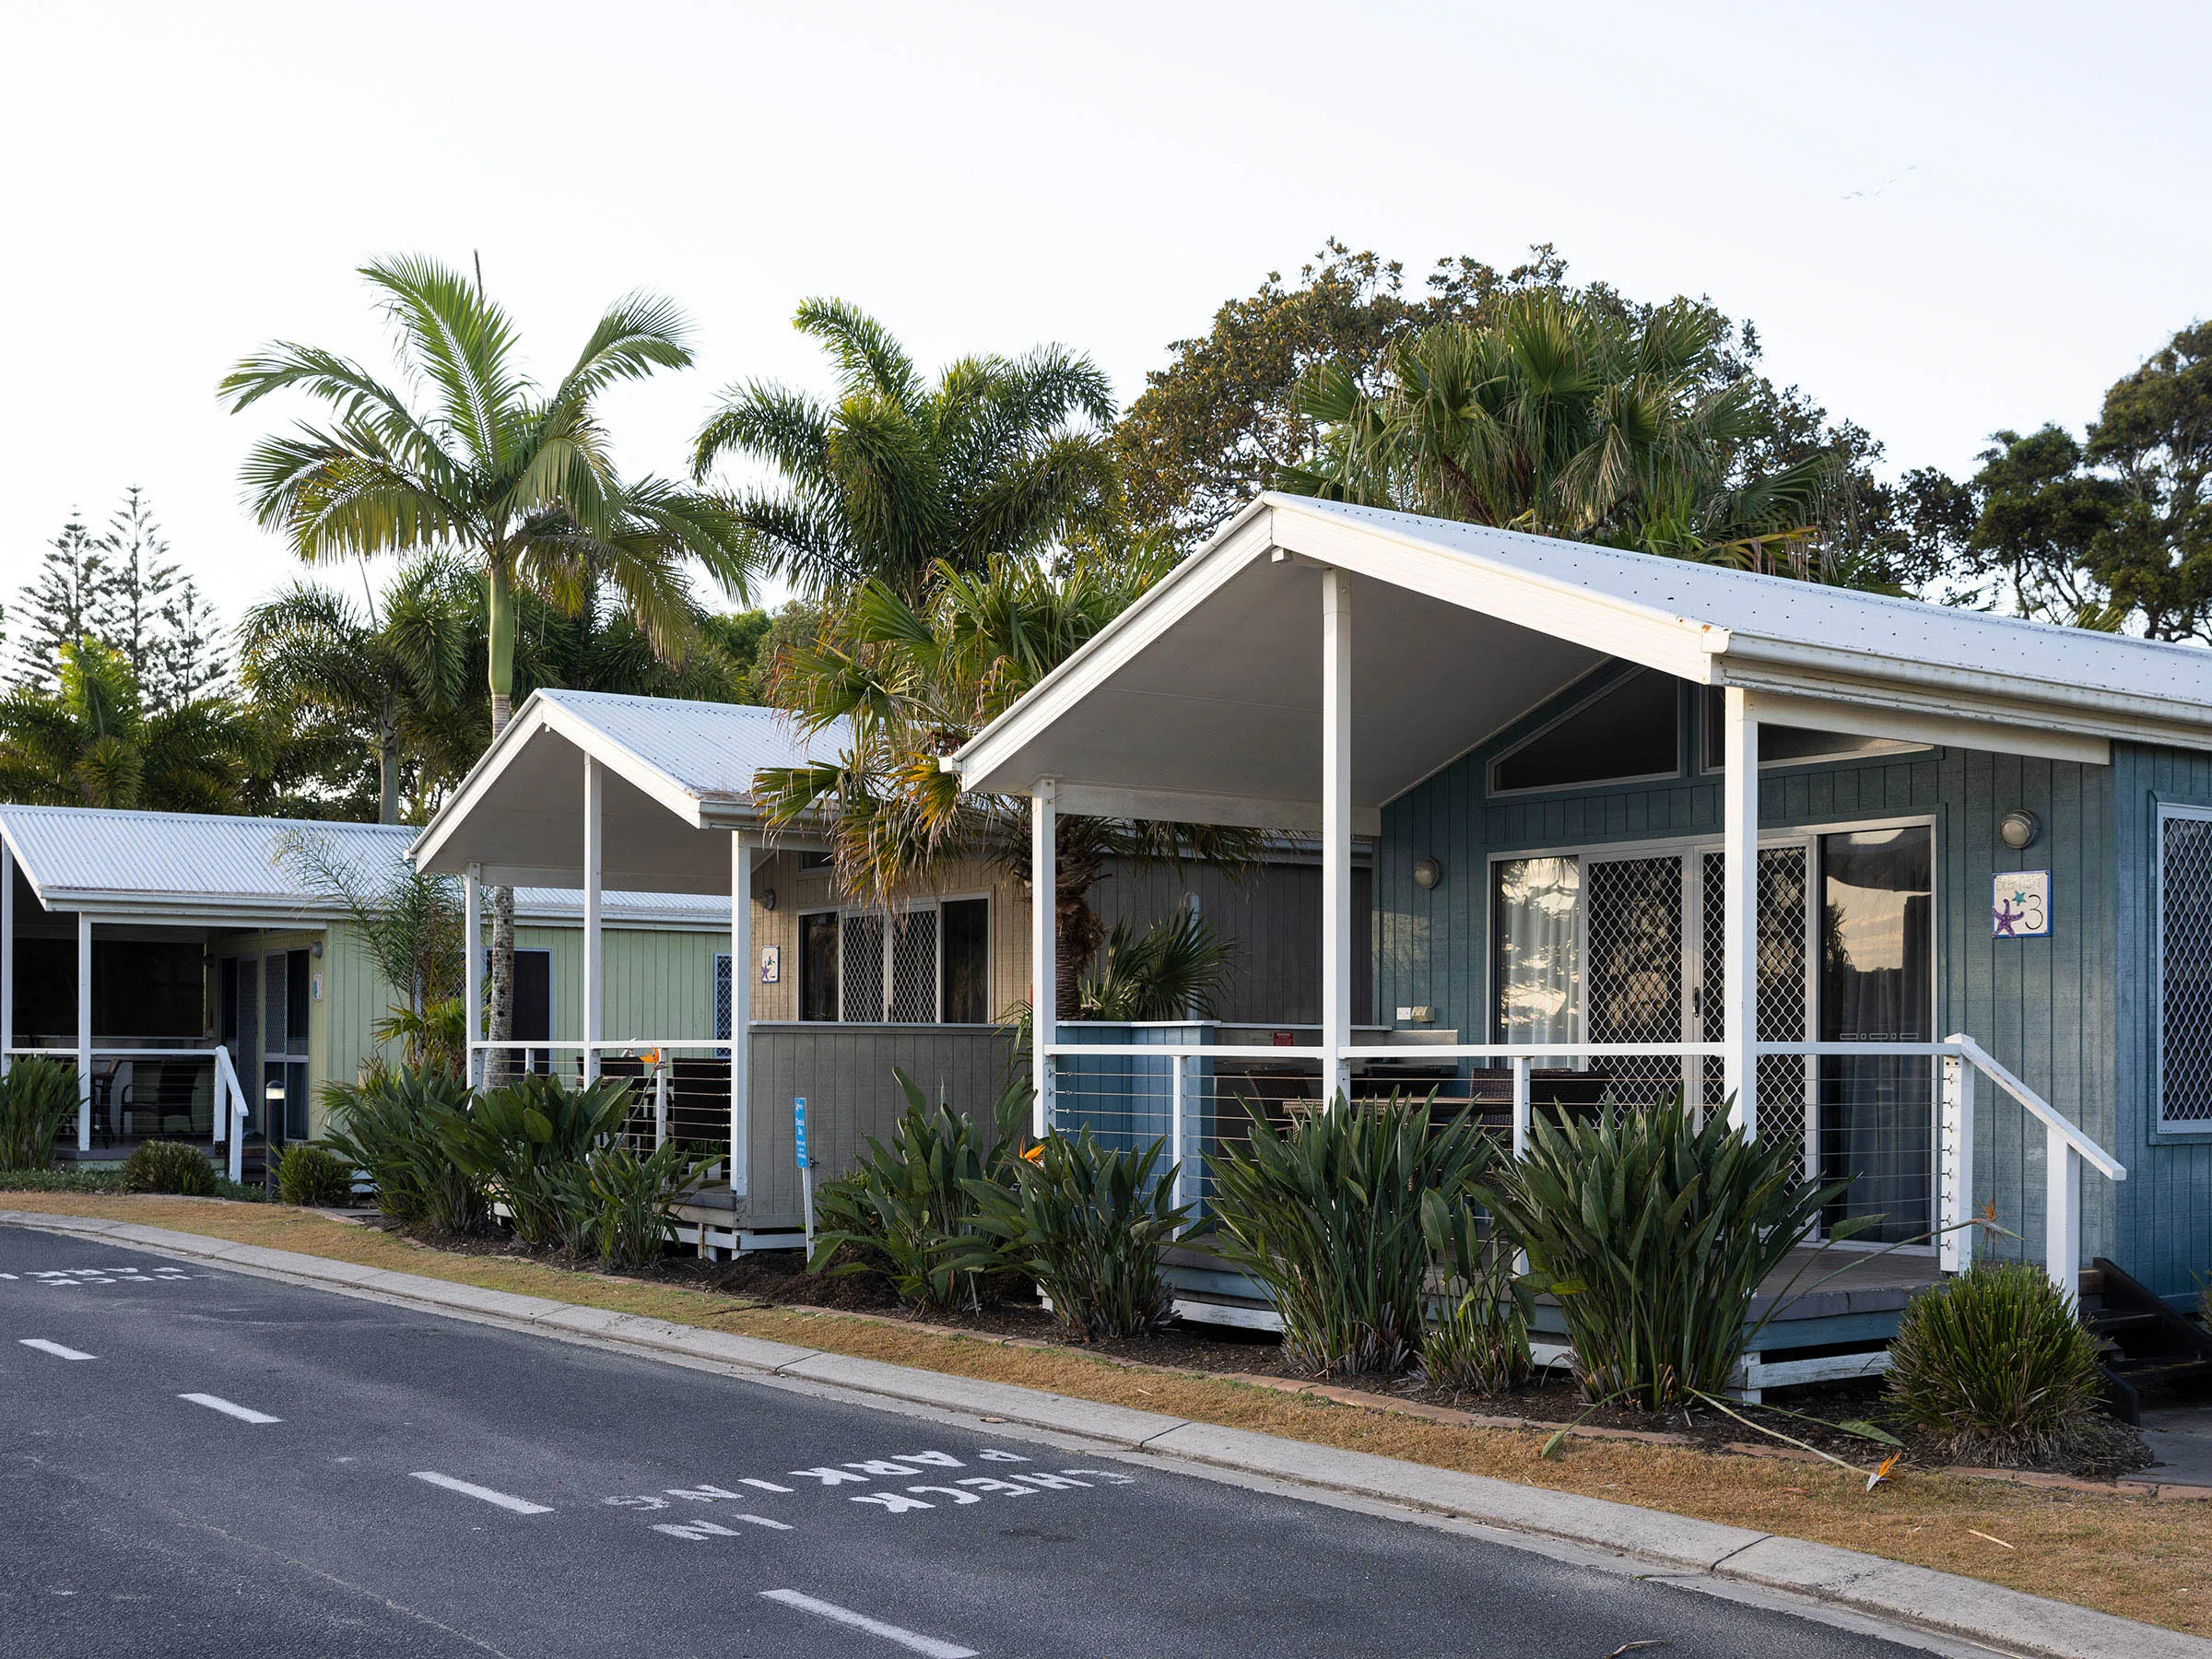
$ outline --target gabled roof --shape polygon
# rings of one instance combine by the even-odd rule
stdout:
[[[1611,656],[1701,683],[1752,690],[1765,718],[1798,725],[2098,761],[2116,736],[2212,748],[2212,651],[2031,622],[1442,520],[1267,493],[947,762],[971,788],[1024,794],[1043,775],[1061,779],[1064,806],[1295,827],[1308,824],[1318,786],[1320,691],[1319,567],[1353,575],[1354,795],[1365,816]]]
[[[415,830],[408,826],[0,804],[0,830],[36,900],[50,912],[85,912],[110,921],[252,926],[321,925],[344,915],[344,907],[309,883],[286,851],[299,838],[313,838],[369,892],[385,886],[402,872]],[[605,907],[609,923],[722,928],[728,924],[728,900],[689,895],[609,893]],[[582,919],[581,891],[542,888],[517,889],[518,918],[553,924]]]
[[[477,863],[488,881],[582,885],[581,807],[586,757],[604,768],[605,888],[727,894],[730,876],[727,837],[699,834],[759,826],[750,789],[757,771],[833,759],[849,739],[842,722],[809,738],[785,712],[762,707],[564,690],[535,692],[413,844],[412,857],[425,870],[455,874]]]

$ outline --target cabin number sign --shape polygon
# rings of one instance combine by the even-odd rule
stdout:
[[[1997,872],[1994,881],[1992,920],[1994,935],[2003,937],[2047,936],[2052,931],[2050,905],[2050,871]]]

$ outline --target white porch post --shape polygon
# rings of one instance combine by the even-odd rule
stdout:
[[[92,978],[93,967],[92,925],[90,914],[79,911],[77,917],[78,970],[77,976],[77,1084],[78,1095],[77,1146],[79,1152],[90,1151],[92,1093]]]
[[[1041,1139],[1051,1126],[1053,1070],[1048,1049],[1057,1039],[1056,971],[1056,780],[1043,777],[1035,783],[1031,797],[1031,916],[1033,1135]]]
[[[1349,1065],[1343,1053],[1351,1041],[1352,929],[1350,733],[1352,636],[1349,572],[1333,568],[1323,572],[1322,641],[1323,645],[1322,915],[1322,1001],[1323,1091],[1327,1099],[1349,1092]]]
[[[731,1103],[729,1177],[732,1194],[742,1198],[748,1191],[749,1062],[752,986],[759,973],[751,941],[751,874],[752,840],[745,830],[731,831],[731,865],[730,1100]]]
[[[2045,1267],[2049,1278],[2069,1307],[2077,1303],[2081,1247],[2080,1182],[2082,1165],[2080,1156],[2057,1126],[2046,1125]]]
[[[1759,823],[1758,718],[1744,689],[1730,686],[1724,689],[1724,1088],[1731,1099],[1730,1122],[1751,1136],[1758,1133],[1757,1067],[1753,1044],[1757,1041],[1757,915]]]
[[[603,770],[595,758],[586,756],[584,765],[583,832],[583,883],[584,971],[582,1020],[584,1043],[582,1073],[584,1082],[595,1081],[599,1074],[600,1054],[595,1045],[604,1039],[604,947],[602,919],[602,880],[604,855]]]
[[[478,1085],[483,1074],[479,1068],[483,1058],[476,1045],[484,1039],[482,981],[484,970],[481,920],[481,865],[471,862],[465,868],[463,879],[465,919],[465,950],[464,995],[466,1050],[464,1071],[465,1078],[473,1088]]]
[[[4,839],[0,839],[0,1077],[6,1077],[10,1065],[9,1051],[14,1045],[14,864],[12,849]]]

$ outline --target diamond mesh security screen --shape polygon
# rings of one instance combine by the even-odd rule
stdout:
[[[1758,867],[1757,1040],[1774,1042],[1801,1041],[1808,1038],[1807,971],[1807,853],[1804,847],[1761,848]],[[1720,1041],[1725,1038],[1724,975],[1725,953],[1724,853],[1711,851],[1702,855],[1702,986],[1700,1031],[1703,1041]],[[1806,1060],[1801,1056],[1769,1056],[1759,1059],[1759,1122],[1779,1124],[1803,1115],[1806,1100]],[[1718,1106],[1724,1099],[1722,1062],[1706,1062],[1707,1105]]]
[[[724,953],[716,956],[714,990],[715,1010],[715,1034],[718,1039],[728,1039],[732,1036],[733,1016],[733,991],[730,955]]]
[[[2162,1123],[2190,1124],[2212,1124],[2212,819],[2170,813],[2160,819],[2160,1018],[2159,1116]]]
[[[891,1004],[888,1018],[899,1022],[934,1022],[937,1017],[938,948],[939,917],[935,909],[915,910],[898,918],[893,926]]]
[[[1591,863],[1587,870],[1586,984],[1588,1040],[1594,1043],[1679,1043],[1683,1038],[1683,920],[1682,860],[1667,857]],[[1594,1060],[1593,1068],[1610,1074],[1613,1096],[1622,1104],[1648,1104],[1672,1093],[1683,1081],[1679,1057],[1627,1055]]]
[[[848,914],[842,918],[841,950],[841,1018],[847,1022],[881,1022],[884,1018],[884,917],[880,912]]]

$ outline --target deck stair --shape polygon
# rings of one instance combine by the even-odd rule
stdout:
[[[2167,1303],[2108,1259],[2099,1257],[2093,1265],[2101,1281],[2097,1296],[2084,1301],[2084,1318],[2088,1329],[2106,1344],[2102,1363],[2108,1405],[2116,1417],[2131,1425],[2140,1421],[2142,1391],[2212,1380],[2212,1335]]]

